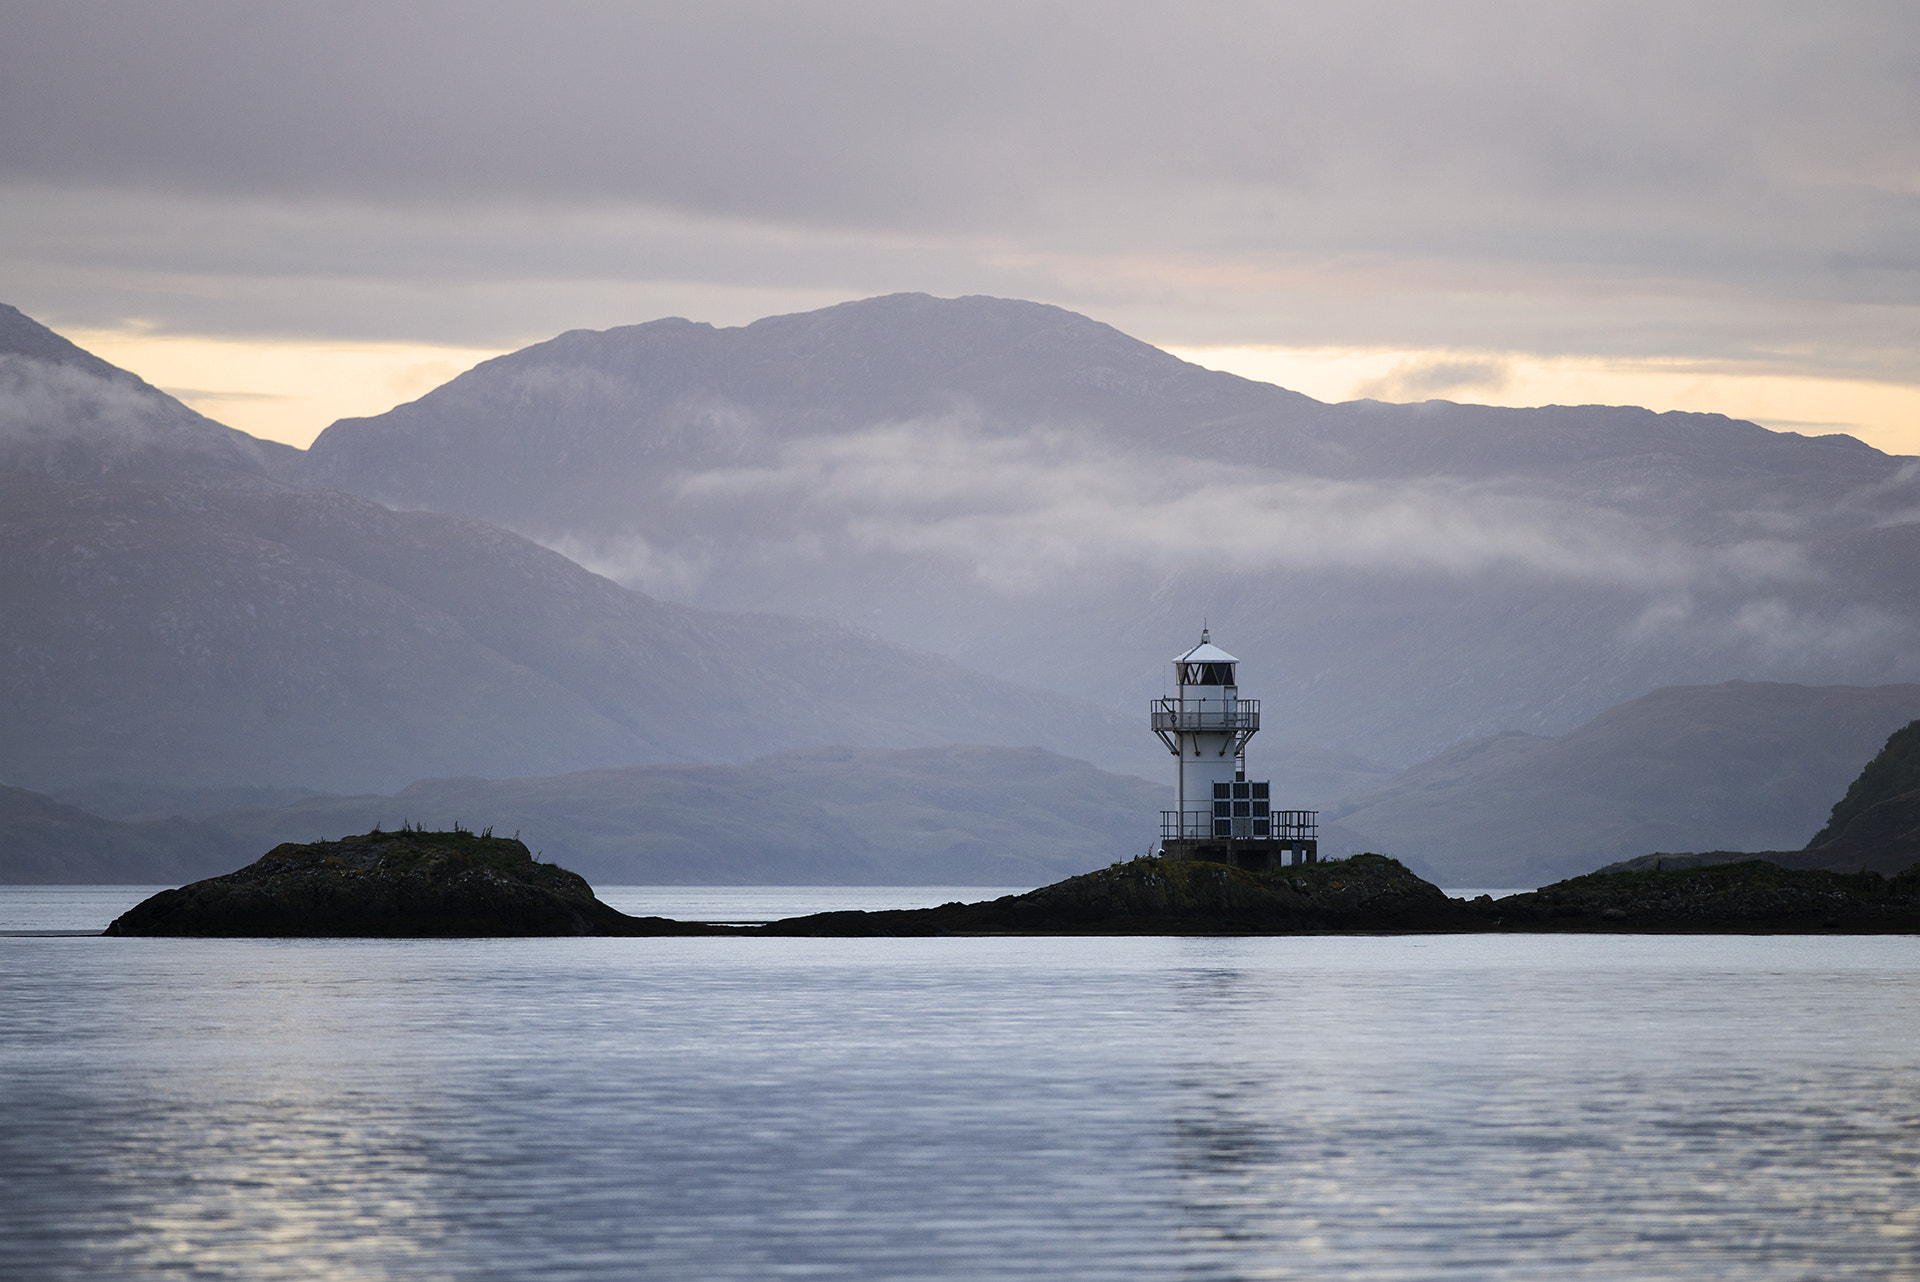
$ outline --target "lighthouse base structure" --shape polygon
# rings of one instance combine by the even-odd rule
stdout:
[[[1227,838],[1166,838],[1161,842],[1161,857],[1176,860],[1192,860],[1219,863],[1252,871],[1271,871],[1297,864],[1317,862],[1317,839],[1240,839]]]
[[[1215,862],[1254,871],[1268,871],[1297,864],[1317,862],[1318,844],[1317,811],[1272,811],[1264,798],[1269,790],[1264,783],[1256,784],[1262,798],[1235,801],[1232,791],[1251,788],[1244,782],[1223,790],[1228,794],[1208,811],[1162,811],[1161,856],[1168,859]],[[1234,814],[1239,807],[1246,807],[1246,813]]]

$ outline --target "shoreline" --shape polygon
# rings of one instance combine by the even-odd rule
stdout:
[[[244,870],[153,895],[108,925],[104,935],[302,938],[425,938],[594,935],[618,937],[991,937],[995,936],[1580,934],[1751,935],[1920,934],[1920,863],[1897,876],[1787,868],[1762,860],[1594,873],[1501,898],[1454,899],[1392,858],[1370,854],[1258,873],[1213,863],[1140,857],[1017,895],[924,908],[826,911],[750,925],[627,915],[605,904],[574,873],[532,860],[521,843],[483,836],[410,832],[278,848]]]

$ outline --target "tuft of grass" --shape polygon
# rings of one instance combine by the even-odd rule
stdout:
[[[450,854],[498,871],[524,866],[533,861],[525,845],[516,838],[493,837],[490,828],[477,835],[457,822],[451,829],[436,831],[408,824],[398,833],[383,833],[378,826],[357,840],[378,844],[383,847],[383,857],[403,867],[412,867],[427,859]]]

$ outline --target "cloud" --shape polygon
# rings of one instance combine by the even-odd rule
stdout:
[[[611,535],[590,535],[573,532],[535,531],[523,531],[527,536],[593,572],[623,584],[644,585],[646,591],[673,598],[685,598],[715,570],[713,559],[694,552],[661,549],[638,533]]]
[[[140,5],[75,2],[13,13],[0,71],[0,159],[14,176],[226,192],[423,199],[631,200],[699,213],[863,228],[1012,229],[1096,211],[1115,195],[1161,197],[1127,220],[1137,241],[1173,195],[1218,205],[1302,193],[1330,203],[1315,229],[1398,227],[1401,239],[1435,241],[1499,226],[1520,230],[1511,252],[1538,252],[1544,206],[1572,215],[1586,235],[1652,198],[1672,214],[1785,182],[1808,197],[1843,186],[1910,194],[1912,81],[1905,61],[1920,21],[1895,5],[1812,12],[1791,4],[1464,3],[1439,14],[1421,5],[1111,6],[1093,3],[928,5],[717,3],[700,6],[474,3],[264,9],[241,0]],[[1428,197],[1411,209],[1360,200],[1385,188]],[[1807,214],[1784,202],[1743,219]],[[1781,83],[1818,84],[1819,94],[1781,95]],[[1643,258],[1681,248],[1641,244]]]
[[[1361,383],[1355,390],[1355,397],[1395,401],[1419,401],[1469,389],[1485,394],[1497,394],[1506,388],[1510,380],[1509,367],[1505,361],[1483,360],[1434,359],[1418,362],[1402,362],[1384,376]]]
[[[15,443],[67,441],[77,438],[92,444],[143,447],[179,436],[185,413],[148,389],[130,381],[106,378],[86,369],[0,352],[0,441]]]
[[[1038,297],[1094,311],[1151,340],[1778,358],[1912,377],[1914,273],[1920,269],[1920,146],[1910,125],[1920,97],[1906,52],[1920,44],[1920,10],[1899,6],[1612,2],[1316,5],[723,3],[695,6],[506,3],[270,6],[223,0],[134,5],[76,0],[11,12],[0,54],[0,197],[13,236],[1,270],[37,313],[104,326],[135,316],[203,332],[324,332],[487,345],[673,312],[726,321],[896,289]]]
[[[677,488],[682,502],[757,514],[778,511],[780,538],[802,529],[811,547],[931,556],[963,567],[981,583],[1007,594],[1038,594],[1075,577],[1134,567],[1162,575],[1194,570],[1221,573],[1361,571],[1464,576],[1500,571],[1594,584],[1668,590],[1699,583],[1794,582],[1809,574],[1796,548],[1768,537],[1707,550],[1662,537],[1637,518],[1489,485],[1447,480],[1372,482],[1333,480],[1195,459],[1120,452],[1069,429],[1042,427],[1017,435],[988,431],[975,414],[961,413],[788,442],[764,464],[719,466],[683,475]]]
[[[1862,510],[1877,511],[1876,525],[1883,526],[1920,522],[1920,459],[1904,463],[1892,476],[1873,485],[1864,487],[1851,498]]]
[[[0,352],[0,469],[76,478],[107,475],[140,466],[217,465],[257,471],[261,461],[257,445],[219,425],[201,418],[160,392],[120,373],[109,377],[89,369]]]
[[[164,387],[159,390],[181,401],[250,403],[255,402],[281,402],[291,399],[287,394],[246,391],[228,391],[196,388]]]
[[[1898,682],[1914,680],[1913,618],[1880,602],[1838,601],[1816,594],[1791,595],[1767,589],[1809,585],[1806,579],[1763,584],[1751,597],[1686,591],[1656,592],[1619,634],[1621,641],[1636,648],[1666,643],[1700,655],[1720,656],[1720,675],[1829,682],[1836,667],[1854,670],[1853,680]]]

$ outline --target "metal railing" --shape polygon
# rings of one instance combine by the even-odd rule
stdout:
[[[1162,698],[1154,702],[1151,713],[1153,730],[1157,732],[1210,732],[1251,734],[1260,728],[1260,701],[1247,699],[1225,700],[1188,700],[1184,702],[1176,698]]]
[[[1162,811],[1162,839],[1203,839],[1230,838],[1238,840],[1317,841],[1317,811],[1291,810],[1271,810],[1265,815],[1218,814],[1216,807],[1202,810]]]

